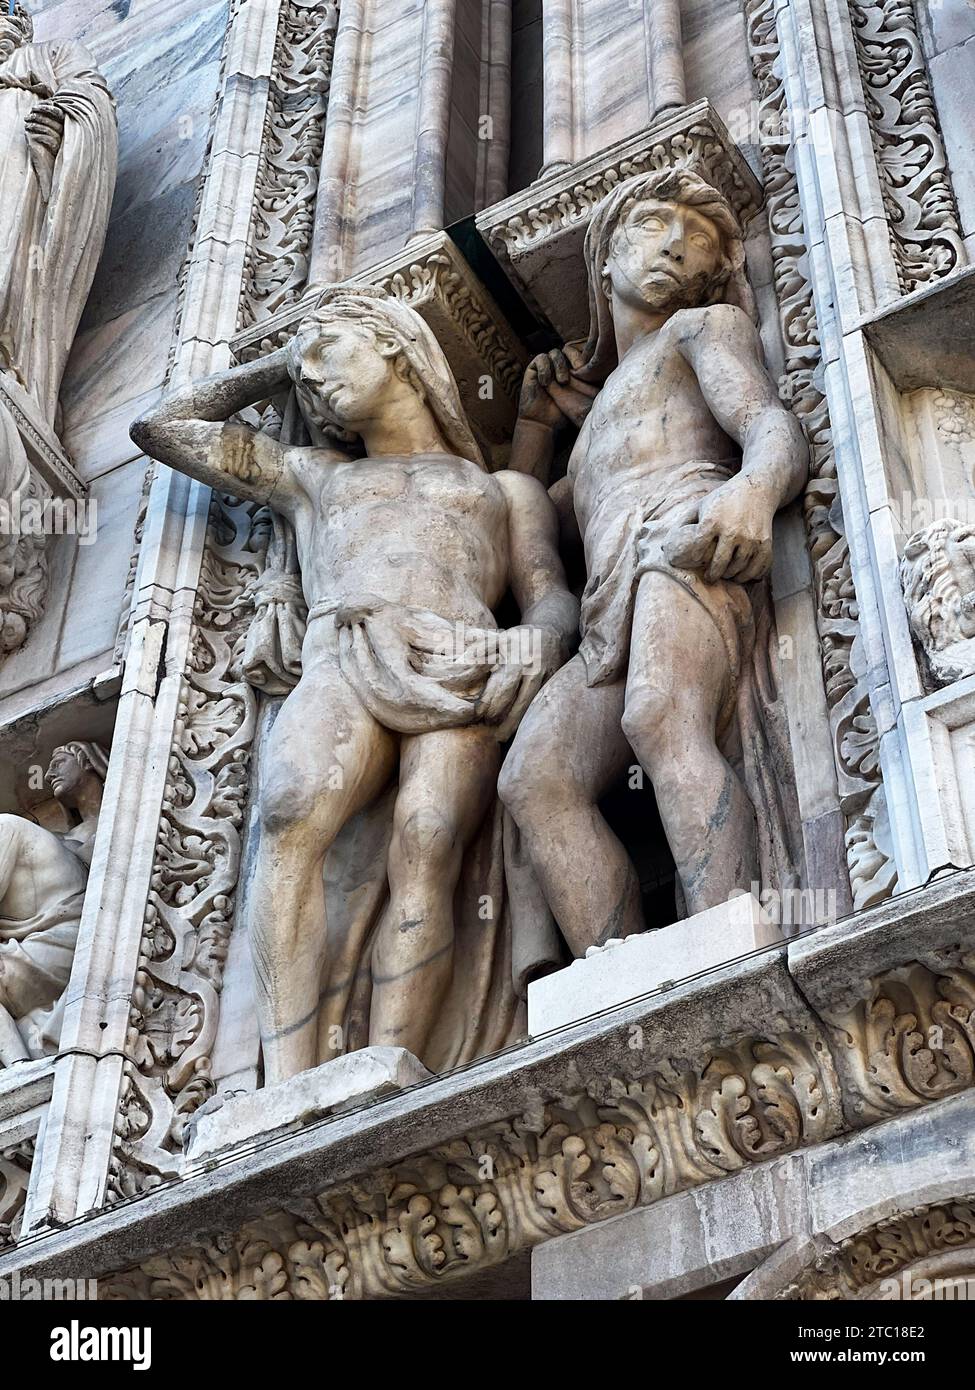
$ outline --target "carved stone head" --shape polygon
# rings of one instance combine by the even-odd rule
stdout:
[[[304,417],[327,434],[346,442],[355,438],[364,422],[381,416],[392,400],[403,401],[403,390],[390,390],[395,382],[408,384],[421,408],[429,409],[450,451],[484,467],[483,457],[467,421],[452,371],[434,335],[416,311],[378,287],[340,284],[326,288],[314,312],[301,323],[290,347],[289,369]]]
[[[87,741],[73,741],[54,749],[45,777],[56,799],[68,809],[76,809],[85,792],[100,792],[107,774],[108,758],[106,751],[98,743]]]
[[[590,332],[584,355],[585,365],[581,375],[593,380],[603,380],[617,363],[612,320],[612,298],[662,312],[720,302],[737,303],[755,318],[754,304],[744,271],[744,251],[741,227],[727,199],[692,169],[679,168],[653,171],[621,182],[594,210],[586,236],[585,255],[589,280]]]
[[[33,41],[33,23],[30,15],[24,8],[19,0],[15,0],[12,11],[8,0],[0,0],[0,55],[0,62],[4,61],[18,48]]]

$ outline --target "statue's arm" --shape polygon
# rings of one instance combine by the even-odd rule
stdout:
[[[671,564],[700,571],[707,583],[725,580],[746,584],[766,576],[772,564],[773,522],[776,511],[798,495],[808,474],[808,449],[798,421],[779,399],[773,381],[764,367],[759,336],[749,318],[737,306],[719,305],[683,314],[678,329],[678,347],[694,372],[708,408],[722,429],[742,446],[741,470],[702,500],[696,510],[696,518],[678,528],[665,542],[664,553]]]
[[[543,485],[530,475],[508,471],[496,474],[495,478],[505,492],[509,521],[510,585],[521,612],[523,625],[545,629],[557,640],[564,660],[578,631],[579,603],[569,590],[558,547],[559,519],[554,505]]]
[[[764,364],[761,343],[755,326],[742,310],[732,305],[719,305],[698,312],[681,336],[680,349],[696,374],[705,400],[718,423],[742,448],[741,477],[770,505],[772,514],[797,496],[808,477],[808,448],[798,420],[782,401]]]
[[[289,449],[263,432],[229,418],[246,407],[272,397],[290,385],[285,348],[256,361],[236,367],[168,393],[158,405],[132,425],[130,433],[135,443],[152,457],[211,486],[263,504],[272,501],[277,509],[284,511],[295,480],[288,462]]]

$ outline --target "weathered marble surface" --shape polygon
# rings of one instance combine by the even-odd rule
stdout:
[[[62,1017],[57,1006],[69,981],[107,766],[107,752],[95,743],[73,742],[54,751],[45,776],[57,801],[76,822],[66,834],[60,836],[22,816],[0,815],[0,1064],[7,1067],[57,1051]]]
[[[501,794],[515,817],[556,919],[573,954],[642,929],[639,884],[632,863],[600,811],[599,800],[635,758],[654,788],[688,914],[702,912],[759,883],[783,893],[798,885],[804,873],[788,737],[774,667],[776,645],[764,581],[772,565],[772,518],[802,490],[809,454],[798,421],[781,402],[762,361],[739,224],[727,200],[697,174],[680,168],[625,179],[594,209],[584,244],[591,316],[588,341],[535,359],[526,376],[512,465],[548,480],[557,431],[570,423],[579,428],[564,483],[585,549],[588,581],[582,600],[580,652],[544,687],[520,728],[502,774]],[[729,451],[729,438],[742,449],[741,465]]]
[[[295,589],[299,569],[304,601],[280,598],[260,611],[241,658],[251,680],[277,694],[294,686],[267,739],[265,781],[259,792],[260,838],[244,910],[255,960],[266,1079],[275,1083],[364,1042],[406,1047],[424,1062],[452,1066],[517,1034],[519,952],[513,910],[503,911],[502,818],[495,796],[500,752],[537,690],[566,657],[578,614],[556,551],[557,515],[543,487],[523,474],[487,473],[443,352],[417,312],[380,289],[343,285],[331,288],[285,349],[168,395],[132,432],[154,457],[198,478],[269,506],[294,528],[297,565],[276,580]],[[286,397],[293,387],[292,418],[298,413],[311,447],[288,443],[227,418],[259,401]],[[492,612],[510,586],[522,610],[522,625],[501,634]],[[361,846],[373,846],[372,903],[345,888],[346,875],[362,887]],[[545,913],[528,929],[537,939],[532,964],[544,960],[550,925]],[[386,796],[398,764],[399,787]]]

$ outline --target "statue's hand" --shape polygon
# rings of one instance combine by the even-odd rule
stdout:
[[[539,689],[564,662],[567,655],[564,642],[556,632],[544,627],[523,625],[500,632],[500,652],[503,658],[491,673],[477,706],[479,715],[485,722],[498,725],[498,739],[504,741],[512,736]]]
[[[700,571],[708,583],[727,580],[745,584],[761,578],[770,571],[772,560],[772,526],[774,508],[760,488],[742,474],[738,474],[718,488],[698,505],[696,518],[692,516],[664,541],[663,549],[666,559],[676,567]]]
[[[527,368],[523,382],[519,406],[519,418],[531,421],[554,431],[569,421],[580,428],[589,412],[595,392],[573,378],[572,373],[581,363],[578,351],[572,344],[567,344],[564,349],[553,349],[534,358]]]
[[[54,158],[59,153],[63,139],[64,132],[65,112],[53,101],[42,101],[35,105],[26,118],[25,125],[28,140],[33,146],[44,150]]]

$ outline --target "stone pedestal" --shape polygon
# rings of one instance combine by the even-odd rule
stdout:
[[[402,1048],[374,1046],[334,1059],[287,1081],[247,1094],[217,1097],[203,1106],[192,1119],[186,1157],[189,1166],[217,1153],[253,1144],[300,1128],[331,1113],[349,1109],[408,1088],[430,1078],[430,1073],[414,1056]]]
[[[528,989],[528,1035],[536,1037],[636,1000],[655,991],[782,941],[780,930],[770,921],[753,895],[747,894],[668,927],[590,948],[585,957],[564,969],[532,982]]]

